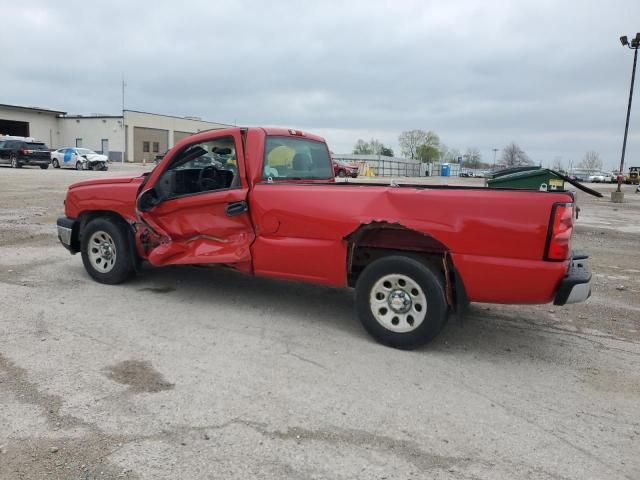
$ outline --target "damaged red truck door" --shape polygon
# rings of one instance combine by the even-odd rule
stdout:
[[[248,214],[247,196],[249,191],[244,168],[241,134],[237,131],[230,133],[210,133],[206,141],[195,145],[189,145],[175,155],[171,155],[171,161],[161,165],[151,174],[138,201],[138,210],[141,220],[153,230],[160,241],[150,245],[147,252],[147,259],[152,265],[188,264],[225,264],[234,265],[243,270],[249,270],[251,262],[250,247],[255,238],[252,222]],[[211,153],[226,157],[229,161],[229,169],[217,168],[223,166],[212,157]],[[164,201],[157,201],[161,196]]]
[[[382,344],[411,349],[429,341],[440,331],[450,312],[459,313],[468,302],[562,305],[586,300],[590,294],[590,278],[585,255],[571,250],[571,237],[576,216],[575,197],[570,191],[533,191],[449,185],[335,182],[329,149],[322,138],[296,130],[277,128],[232,128],[198,133],[177,143],[152,172],[125,178],[101,178],[70,185],[65,201],[65,216],[57,220],[59,240],[72,253],[80,253],[89,276],[105,284],[120,283],[139,271],[143,261],[155,266],[182,264],[220,264],[251,274],[355,289],[356,312],[365,329]]]

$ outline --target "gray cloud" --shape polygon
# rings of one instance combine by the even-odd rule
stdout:
[[[60,2],[30,1],[3,5],[1,102],[45,106],[75,113],[116,113],[121,109],[120,80],[126,75],[126,108],[180,115],[194,115],[226,123],[280,125],[302,128],[325,135],[335,152],[349,151],[357,138],[377,137],[396,149],[399,132],[413,128],[434,129],[448,146],[457,148],[478,147],[487,161],[493,158],[492,149],[516,140],[536,161],[547,163],[557,156],[576,161],[590,148],[599,151],[609,168],[619,162],[632,56],[618,44],[618,36],[640,30],[640,5],[636,2],[600,2],[590,1],[448,2],[405,1],[401,2],[264,2],[230,1],[177,3],[111,1],[107,3],[73,1]],[[628,161],[640,164],[640,98],[633,113],[628,150]]]

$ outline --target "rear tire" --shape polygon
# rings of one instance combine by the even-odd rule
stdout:
[[[342,178],[346,177],[346,172],[343,170],[339,170],[338,173],[338,177]]]
[[[45,164],[47,165],[40,165],[40,168],[44,170],[44,169],[48,169],[49,168],[49,164]]]
[[[60,167],[59,163],[57,159],[53,159],[52,162],[53,167],[56,168],[60,168]]]
[[[440,332],[446,320],[448,312],[445,294],[444,282],[439,273],[435,272],[416,257],[397,255],[392,255],[377,260],[366,267],[358,279],[356,286],[356,308],[359,319],[369,334],[382,344],[401,349],[413,349],[429,342]]]
[[[11,162],[11,167],[14,168],[21,168],[22,166],[19,162],[15,154],[12,154],[10,158]]]
[[[131,244],[127,237],[128,233],[122,225],[106,218],[98,218],[89,222],[82,232],[81,245],[81,254],[84,267],[93,279],[103,284],[119,284],[131,277],[135,271],[134,264],[135,252],[131,252]]]

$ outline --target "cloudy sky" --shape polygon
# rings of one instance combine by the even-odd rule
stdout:
[[[324,135],[335,152],[348,153],[357,139],[375,137],[398,151],[397,138],[402,130],[418,128],[436,131],[447,146],[461,150],[477,146],[486,161],[493,161],[493,150],[515,140],[536,162],[549,163],[559,156],[565,164],[579,161],[587,150],[598,150],[608,168],[619,162],[632,63],[632,51],[622,48],[617,37],[640,31],[640,2],[636,1],[419,1],[240,1],[30,1],[0,0],[2,60],[0,103],[50,107],[74,113],[118,113],[121,109],[121,77],[126,76],[126,109],[178,115],[196,115],[208,120],[245,125],[277,125],[300,128]],[[627,159],[640,164],[640,86],[632,117]]]

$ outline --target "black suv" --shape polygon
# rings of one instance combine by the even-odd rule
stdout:
[[[25,165],[39,166],[42,169],[48,169],[51,159],[50,151],[45,143],[36,141],[16,140],[11,139],[5,140],[0,140],[0,164],[9,164],[14,168],[19,168]]]

